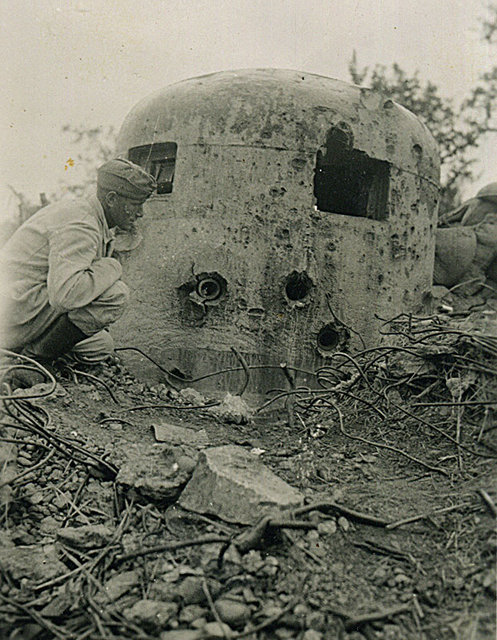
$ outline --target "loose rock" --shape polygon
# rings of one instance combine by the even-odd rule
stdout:
[[[202,630],[174,630],[162,632],[160,636],[160,640],[198,640],[205,637]]]
[[[66,593],[63,593],[58,595],[54,598],[42,609],[41,614],[46,617],[59,617],[63,615],[70,608],[72,604],[72,600],[71,596]]]
[[[113,533],[110,528],[102,524],[86,525],[79,527],[68,527],[62,528],[57,531],[57,539],[71,546],[82,549],[103,547],[111,540]]]
[[[303,495],[278,477],[261,462],[259,458],[248,453],[241,447],[229,445],[207,449],[199,454],[199,461],[191,479],[180,497],[179,502],[183,508],[196,512],[215,515],[226,521],[244,524],[254,524],[262,515],[270,512],[277,508],[298,506],[303,500]]]
[[[208,412],[228,423],[241,424],[245,424],[249,422],[253,412],[247,404],[241,397],[227,393],[220,405],[215,406],[208,409]]]
[[[170,602],[163,602],[145,599],[137,602],[130,608],[123,611],[123,615],[128,619],[143,627],[146,631],[154,632],[162,630],[167,626],[169,622],[177,613],[177,604]]]
[[[310,629],[305,632],[303,637],[302,640],[322,640],[323,636],[322,633],[312,629]]]
[[[243,627],[250,617],[251,611],[249,607],[242,602],[241,601],[228,598],[220,598],[215,603],[215,607],[221,620],[234,628]]]
[[[60,526],[60,522],[56,520],[54,516],[46,516],[41,520],[40,525],[40,530],[44,533],[49,534],[53,534],[58,530]]]
[[[209,445],[209,441],[207,433],[204,429],[197,430],[190,428],[163,422],[153,426],[154,433],[155,437],[158,442],[166,442],[175,445],[187,445],[201,448]]]
[[[223,623],[221,624],[217,622],[210,622],[205,625],[203,629],[204,636],[201,636],[207,640],[211,639],[226,638],[230,638],[233,634],[231,628],[227,625]]]
[[[99,593],[95,600],[102,601],[113,602],[130,590],[140,582],[140,575],[138,571],[132,571],[126,571],[113,576],[104,584],[104,594]]]
[[[184,607],[180,613],[179,617],[179,621],[183,623],[189,624],[198,618],[203,617],[206,613],[206,609],[196,604],[191,604]]]
[[[193,576],[188,576],[179,584],[176,590],[177,595],[182,599],[185,604],[199,604],[207,601],[207,599],[203,587],[204,578]],[[216,597],[219,593],[221,589],[221,584],[217,581],[212,579],[208,579],[207,584],[212,597]]]
[[[59,576],[67,572],[67,568],[62,562],[58,560],[54,547],[52,546],[41,548],[37,546],[31,546],[27,547],[17,547],[13,548],[9,547],[0,549],[0,571],[9,574],[12,579],[18,581],[24,578],[30,579],[34,581],[47,581]]]
[[[318,523],[317,530],[321,535],[333,535],[337,530],[337,525],[335,520],[329,520]]]
[[[177,461],[178,458],[185,455],[184,449],[149,447],[142,444],[129,447],[126,453],[127,459],[121,466],[116,480],[126,490],[131,489],[141,497],[160,502],[171,502],[175,500],[191,476],[191,466],[185,465],[181,468]]]
[[[194,389],[189,387],[188,388],[182,389],[179,394],[181,398],[189,404],[197,406],[197,405],[201,406],[206,404],[206,400],[204,396]]]
[[[350,523],[349,522],[346,518],[342,516],[343,517],[339,517],[338,521],[338,525],[344,532],[348,531],[350,527]]]
[[[53,505],[59,509],[62,509],[67,506],[70,502],[70,498],[67,493],[63,492],[62,493],[56,496],[52,501]]]
[[[42,503],[45,499],[44,493],[40,491],[35,493],[34,493],[27,498],[29,502],[33,505],[37,505]]]
[[[0,507],[3,507],[10,499],[12,492],[12,488],[9,483],[17,474],[17,447],[13,444],[0,441],[0,482],[3,486],[0,487]],[[5,432],[2,429],[0,435]]]

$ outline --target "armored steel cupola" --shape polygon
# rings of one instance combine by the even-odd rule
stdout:
[[[435,141],[424,125],[410,112],[373,91],[325,77],[295,71],[260,69],[216,73],[170,85],[139,102],[125,119],[118,137],[118,152],[156,175],[158,192],[146,204],[142,225],[143,243],[125,255],[125,275],[133,293],[129,310],[116,328],[118,341],[143,348],[166,366],[195,377],[209,370],[238,366],[232,346],[252,365],[288,363],[309,371],[325,363],[330,353],[377,341],[380,319],[405,311],[419,311],[427,301],[431,286],[439,181],[439,162]],[[257,369],[251,378],[253,391],[265,391],[271,369]],[[221,376],[207,379],[206,385],[232,388],[233,381]]]

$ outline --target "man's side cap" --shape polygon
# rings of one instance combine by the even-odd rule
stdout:
[[[144,170],[139,166],[126,159],[117,158],[109,161],[100,166],[97,171],[97,183],[101,188],[114,191],[120,195],[132,199],[145,201],[153,192],[157,186],[155,178]]]

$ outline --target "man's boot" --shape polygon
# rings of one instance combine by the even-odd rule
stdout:
[[[66,314],[58,317],[52,325],[42,334],[32,342],[25,346],[21,354],[33,359],[40,363],[45,367],[65,353],[71,350],[73,346],[89,337],[71,322]],[[10,383],[13,388],[21,387],[27,388],[44,381],[44,376],[40,373],[33,371],[20,369],[12,375]]]

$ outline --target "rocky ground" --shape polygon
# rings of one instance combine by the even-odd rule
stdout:
[[[152,638],[183,640],[221,638],[326,640],[482,639],[495,638],[496,456],[497,326],[495,309],[490,306],[457,314],[450,306],[440,315],[422,319],[404,317],[388,325],[386,346],[336,358],[317,374],[317,392],[292,387],[269,396],[274,402],[248,406],[235,390],[218,405],[192,388],[174,390],[165,383],[150,387],[133,379],[122,362],[92,367],[75,364],[60,367],[53,392],[49,383],[3,400],[0,487],[0,637],[10,640]]]

